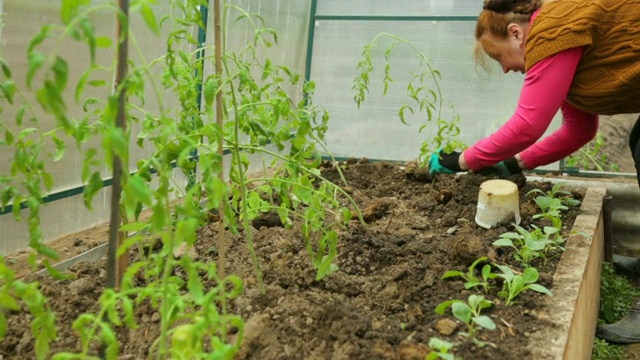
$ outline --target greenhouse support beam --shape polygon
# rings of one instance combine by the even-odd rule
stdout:
[[[317,7],[317,0],[312,0],[308,27],[308,37],[306,57],[305,68],[305,78],[306,82],[310,82],[312,59],[313,50],[314,42],[315,30],[315,26]],[[307,94],[303,94],[306,102]]]
[[[50,203],[56,201],[61,200],[82,194],[87,186],[81,185],[75,187],[64,190],[57,191],[46,196],[42,198],[43,203]],[[12,213],[13,209],[13,204],[10,204],[3,208],[0,207],[0,216]],[[113,185],[113,178],[107,178],[103,180],[102,188],[108,187]],[[26,200],[20,204],[21,211],[23,209],[27,209]],[[199,161],[199,156],[195,156],[187,160],[196,161]],[[227,155],[231,154],[231,150],[225,150],[223,155]],[[172,165],[174,169],[178,166],[174,161]],[[157,171],[151,168],[151,174],[155,174]],[[138,171],[134,171],[129,174],[134,176]]]
[[[347,21],[476,21],[478,16],[411,16],[389,15],[315,15],[313,18],[315,24],[315,20]]]
[[[622,173],[604,172],[580,170],[577,168],[567,168],[570,170],[552,170],[538,169],[526,170],[527,173],[538,175],[564,175],[577,177],[592,178],[596,179],[599,178],[611,178],[634,179],[638,178],[636,173]],[[322,160],[329,161],[345,162],[356,157],[345,157],[337,156],[333,157],[325,156],[321,156]],[[406,161],[399,160],[373,159],[367,158],[366,160],[370,162],[386,162],[396,164],[403,164],[408,162]]]
[[[202,109],[202,104],[204,76],[204,66],[206,38],[208,26],[208,11],[209,5],[205,6],[199,5],[201,20],[203,26],[199,26],[198,29],[197,40],[198,42],[196,54],[196,59],[197,65],[195,71],[195,77],[200,80],[196,85],[196,104],[199,111]],[[196,164],[187,177],[188,177],[187,189],[191,189],[194,185],[197,172],[197,162]],[[197,149],[190,152],[190,156],[197,159],[198,153]]]

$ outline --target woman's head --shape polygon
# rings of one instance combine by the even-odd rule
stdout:
[[[475,53],[476,62],[485,68],[489,67],[486,57],[487,56],[499,62],[502,69],[505,73],[511,71],[524,72],[524,46],[529,27],[529,23],[532,13],[539,8],[543,0],[485,0],[484,5],[477,22],[475,35],[477,41]]]

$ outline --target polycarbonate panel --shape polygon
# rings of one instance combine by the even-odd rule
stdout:
[[[33,94],[24,87],[28,64],[26,55],[29,43],[44,24],[60,24],[60,1],[42,0],[4,0],[2,4],[2,25],[0,54],[12,69],[12,77],[34,108],[34,115],[40,119],[40,128],[44,132],[54,129],[57,125],[52,117],[41,112]],[[104,189],[93,201],[93,211],[87,211],[81,196],[76,196],[45,205],[41,210],[44,242],[109,221],[109,202]],[[67,92],[63,94],[70,118],[79,119],[84,116],[81,104],[76,103],[74,97],[75,87],[82,73],[89,66],[89,51],[87,45],[68,38],[57,44],[52,41],[46,41],[37,49],[46,55],[54,51],[67,61],[69,68]],[[55,181],[52,193],[81,186],[81,172],[85,153],[89,148],[102,149],[102,138],[93,138],[78,149],[73,141],[60,132],[60,136],[67,141],[68,148],[64,157],[57,162],[45,159],[46,171],[52,175]],[[132,12],[129,58],[136,64],[148,63],[166,53],[166,36],[157,36],[147,28],[138,12]],[[0,236],[0,253],[5,254],[27,246],[28,235],[24,226],[16,224],[11,214],[0,215],[0,228],[7,229]],[[148,77],[146,81],[144,109],[156,115],[159,111],[159,101],[163,102],[164,109],[177,109],[175,95],[161,92],[160,101]],[[92,13],[96,36],[115,38],[115,17],[113,11],[103,10]],[[99,88],[86,87],[82,98],[93,97],[105,100],[111,91],[113,76],[110,70],[94,72],[91,80],[104,80],[107,85]],[[14,106],[3,103],[2,124],[14,131],[20,130],[13,119],[21,102]],[[97,64],[108,69],[113,68],[115,52],[113,45],[110,49],[97,49],[96,58]],[[130,165],[135,168],[136,160],[148,156],[152,148],[140,149],[135,143],[137,131],[134,127],[132,134]],[[14,153],[4,146],[0,152],[0,174],[8,174]],[[158,20],[169,13],[169,2],[152,7]],[[42,71],[33,78],[34,90],[42,86]],[[43,153],[56,153],[52,141],[44,144]],[[150,78],[157,82],[160,77],[158,68],[152,68]],[[21,128],[34,127],[34,123],[25,120],[33,115],[29,111]],[[104,176],[109,176],[106,163],[101,165]],[[185,185],[186,181],[178,175],[175,183]],[[93,0],[92,5],[98,5],[108,0]],[[138,106],[143,104],[132,96],[131,101]],[[165,35],[172,31],[165,26],[163,30]],[[141,115],[133,111],[132,115]],[[185,50],[191,52],[193,47]]]
[[[257,54],[258,63],[264,64],[267,58],[271,60],[272,64],[286,66],[299,73],[304,79],[305,65],[307,56],[306,52],[308,37],[308,25],[310,17],[310,0],[277,0],[273,1],[261,0],[232,0],[227,3],[231,6],[237,6],[252,15],[254,21],[258,21],[256,15],[260,16],[264,21],[262,26],[275,30],[278,42],[269,48],[259,47]],[[228,52],[239,52],[250,42],[254,41],[255,32],[250,22],[245,19],[236,20],[243,13],[230,6],[227,13],[226,44]],[[208,51],[213,51],[214,41],[214,15],[212,10],[209,14],[207,38]],[[287,86],[285,89],[295,101],[299,101],[301,97],[301,86]],[[213,61],[208,61],[205,67],[205,78],[214,71]],[[255,69],[257,77],[261,74],[260,69]],[[266,36],[269,41],[273,37]]]
[[[323,105],[332,113],[327,138],[329,150],[336,157],[365,157],[373,159],[400,160],[405,161],[417,158],[424,139],[435,135],[418,131],[424,123],[425,113],[408,117],[409,127],[399,121],[398,111],[403,105],[410,103],[406,89],[413,73],[421,72],[420,59],[407,45],[397,45],[391,55],[391,76],[394,81],[389,87],[387,96],[383,96],[384,53],[392,41],[388,38],[381,38],[379,47],[372,53],[375,70],[371,77],[368,97],[359,110],[354,100],[354,79],[358,73],[356,67],[362,58],[363,48],[379,34],[385,32],[397,35],[411,42],[431,60],[431,66],[442,74],[440,84],[444,102],[442,119],[452,119],[451,105],[461,117],[459,139],[469,145],[489,135],[510,118],[516,106],[523,79],[521,74],[504,74],[497,68],[490,74],[475,66],[473,58],[474,36],[474,22],[462,21],[413,21],[409,22],[391,21],[316,21],[311,77],[317,84],[317,91],[313,101]],[[558,118],[552,127],[557,127]]]
[[[405,16],[409,15],[416,16],[477,16],[481,10],[482,6],[482,1],[478,0],[423,0],[421,1],[411,0],[318,0],[317,11],[317,15],[350,16]]]
[[[31,39],[36,35],[45,24],[59,24],[60,1],[36,0],[6,0],[3,5],[3,20],[1,55],[11,68],[13,77],[18,87],[33,106],[35,114],[28,114],[29,117],[36,116],[39,120],[43,131],[48,131],[56,127],[54,119],[40,110],[33,93],[26,89],[25,82],[27,67],[27,48]],[[75,103],[74,96],[75,86],[82,74],[78,69],[87,69],[89,62],[89,52],[87,46],[67,38],[54,49],[50,41],[46,41],[36,49],[44,54],[54,51],[67,61],[70,69],[67,94],[63,94],[70,117],[75,118],[82,116],[82,108]],[[82,154],[70,143],[64,158],[55,164],[47,162],[46,167],[56,181],[55,188],[66,188],[78,183],[82,159]],[[101,16],[95,16],[97,35],[111,37],[114,32],[113,18],[101,11]],[[17,109],[23,100],[19,97],[15,106],[6,105],[3,112],[3,123],[15,132],[19,130],[14,120]],[[98,49],[97,58],[100,66],[110,67],[114,52]],[[0,172],[6,174],[14,153],[0,152]],[[104,98],[107,91],[100,91],[87,87],[86,95]],[[33,80],[34,91],[42,86],[42,69]],[[46,144],[43,153],[56,151],[53,143]],[[112,77],[104,72],[102,80],[110,82]],[[34,123],[25,122],[23,128],[36,126]],[[96,72],[95,80],[99,80],[100,72]],[[65,140],[65,134],[60,135]]]
[[[44,24],[60,24],[59,15],[60,2],[47,0],[6,0],[3,5],[3,21],[1,55],[13,70],[13,77],[32,105],[39,120],[42,131],[49,131],[57,126],[53,118],[41,111],[32,93],[25,89],[25,80],[28,63],[26,55],[29,42],[40,30]],[[67,91],[63,96],[67,105],[68,116],[73,119],[80,119],[85,115],[80,104],[74,99],[75,87],[82,74],[89,67],[89,51],[86,44],[67,38],[53,50],[50,42],[44,42],[38,50],[44,53],[54,51],[69,64],[69,78]],[[60,136],[69,144],[64,157],[56,163],[47,162],[47,169],[55,180],[53,192],[81,185],[80,174],[84,157],[83,153],[90,147],[102,151],[102,138],[95,138],[84,144],[80,150],[74,145],[74,141],[60,132]],[[132,13],[131,27],[132,37],[129,54],[132,61],[137,64],[147,63],[162,56],[166,51],[166,42],[165,37],[154,35],[144,24],[138,13]],[[108,70],[94,72],[90,80],[104,80],[107,85],[99,88],[85,87],[81,100],[91,97],[105,100],[111,92],[110,86],[113,82],[113,74]],[[92,20],[96,29],[96,35],[111,38],[115,37],[115,18],[112,11],[103,10],[96,13]],[[150,82],[146,78],[144,109],[156,115],[159,110],[158,99]],[[98,66],[108,69],[113,69],[115,51],[114,46],[107,49],[97,49],[96,61]],[[4,124],[14,131],[19,130],[14,120],[20,102],[15,106],[5,106],[3,113]],[[152,150],[140,149],[135,143],[136,129],[132,130],[131,155],[130,163],[134,169],[136,160],[145,157]],[[0,157],[0,173],[7,173],[13,157],[13,153],[1,152]],[[174,109],[177,102],[173,94],[162,94],[162,101],[165,109]],[[170,11],[167,3],[153,8],[159,19]],[[52,142],[46,144],[43,153],[56,153]],[[42,86],[42,76],[35,76],[33,84],[36,89]],[[156,82],[160,74],[156,68],[151,68],[151,76]],[[135,98],[130,98],[133,103],[141,105]],[[35,125],[25,122],[23,128]],[[95,6],[105,1],[94,1]],[[106,164],[103,173],[108,176]],[[131,115],[141,116],[135,112]],[[168,35],[170,29],[165,30]]]

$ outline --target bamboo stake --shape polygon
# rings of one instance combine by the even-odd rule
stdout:
[[[222,64],[222,55],[223,51],[221,18],[222,0],[214,0],[214,30],[215,60],[215,73],[217,78],[220,79],[223,71]],[[219,217],[218,230],[218,252],[219,256],[218,267],[218,274],[221,279],[224,279],[226,271],[226,237],[224,221],[225,203],[223,200],[219,205],[218,212]],[[223,105],[222,92],[218,91],[216,95],[216,121],[221,133],[223,128]],[[221,161],[221,168],[224,169],[223,152],[223,138],[222,134],[218,140],[218,151]],[[224,170],[220,174],[220,179],[224,184]]]
[[[117,251],[124,239],[125,235],[119,229],[121,223],[120,212],[120,203],[122,187],[121,178],[124,171],[122,161],[119,156],[115,155],[113,159],[113,179],[111,199],[111,214],[110,221],[106,288],[118,288],[121,282],[122,276],[128,264],[128,260],[127,253],[117,258]],[[129,0],[118,0],[120,12],[117,22],[117,33],[116,38],[118,39],[117,56],[118,55],[115,84],[117,90],[127,76],[128,39]],[[120,91],[118,101],[118,110],[116,120],[116,126],[126,131],[126,89],[124,86]]]

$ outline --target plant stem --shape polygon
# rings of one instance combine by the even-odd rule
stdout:
[[[355,201],[347,192],[338,186],[334,184],[335,188],[345,196],[354,207],[358,215],[361,224],[366,225],[361,212]],[[261,148],[245,145],[240,148],[256,151],[260,151],[270,155],[271,156],[276,157],[286,162],[291,161],[291,160],[281,155],[271,151]],[[328,183],[333,184],[332,182],[325,178],[320,175],[311,172],[303,166],[300,166],[300,169],[306,173],[314,176]]]
[[[119,155],[114,154],[113,159],[113,180],[111,202],[111,214],[109,232],[109,241],[106,288],[114,288],[119,286],[126,263],[127,258],[126,254],[122,255],[119,260],[117,257],[117,250],[121,244],[122,238],[119,228],[121,222],[120,215],[120,202],[122,187],[123,167],[122,160]],[[118,102],[118,111],[116,121],[116,126],[126,132],[126,117],[125,108],[127,91],[125,86],[121,86],[127,75],[128,43],[128,25],[118,18],[118,32],[116,37],[119,41],[118,50],[118,60],[116,78],[116,87],[119,91]],[[119,0],[120,10],[124,18],[129,19],[129,0]]]
[[[223,30],[221,24],[221,9],[224,1],[218,0],[214,0],[214,16],[215,70],[216,78],[222,78],[223,71],[222,56],[225,44],[223,44],[222,38]],[[224,280],[226,271],[226,235],[224,222],[225,206],[226,202],[221,200],[218,210],[219,221],[218,226],[218,269],[220,278]],[[218,91],[216,95],[216,122],[221,132],[224,127],[223,116],[223,105],[222,92]],[[224,154],[223,146],[224,138],[222,134],[218,140],[218,155],[220,156],[221,168],[224,169]],[[224,183],[224,171],[221,171],[219,175],[221,183]]]
[[[160,318],[161,323],[160,340],[158,352],[156,358],[160,360],[165,350],[166,344],[166,337],[168,330],[168,316],[170,305],[168,299],[168,280],[171,275],[173,258],[174,238],[170,235],[165,235],[163,240],[164,246],[169,248],[167,252],[167,256],[165,262],[162,277],[161,288],[162,300],[161,320]]]
[[[242,161],[240,154],[239,138],[240,134],[239,123],[239,107],[235,87],[233,82],[229,82],[230,89],[230,93],[232,97],[232,105],[234,109],[234,114],[235,118],[234,125],[234,140],[232,156],[235,160],[234,162],[238,168],[239,184],[242,195],[242,200],[243,226],[244,229],[246,242],[253,261],[256,272],[256,276],[261,295],[265,293],[265,290],[260,265],[255,250],[253,242],[251,228],[248,219],[247,194],[248,196],[247,186]],[[229,74],[231,73],[228,62],[226,57],[224,57],[221,64],[223,65],[226,73]],[[217,93],[221,96],[221,92]],[[224,128],[220,127],[221,131]]]

